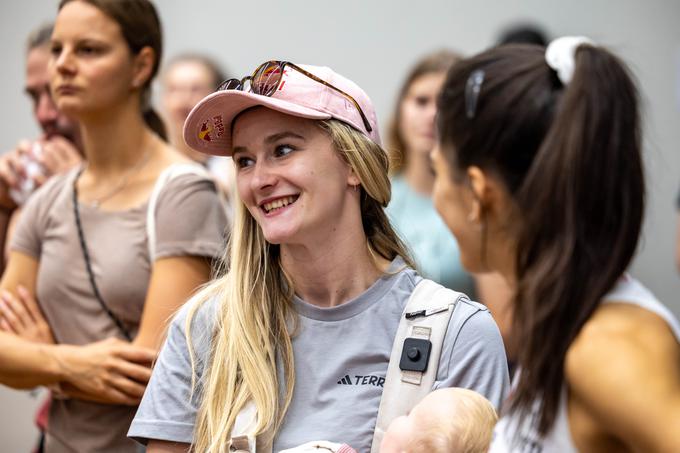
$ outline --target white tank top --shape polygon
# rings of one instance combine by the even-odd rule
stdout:
[[[567,388],[563,386],[555,422],[551,430],[543,437],[539,436],[532,423],[537,415],[538,404],[534,405],[531,416],[521,419],[516,415],[511,414],[502,417],[495,427],[491,446],[489,453],[578,453],[572,439],[567,412]],[[640,307],[656,314],[666,321],[680,344],[680,324],[668,308],[661,304],[651,292],[640,283],[629,275],[625,274],[610,292],[603,297],[603,303],[612,302],[629,303]]]

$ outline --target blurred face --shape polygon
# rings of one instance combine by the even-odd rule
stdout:
[[[163,98],[163,104],[166,117],[170,127],[176,131],[181,131],[185,121],[192,108],[201,100],[215,90],[214,82],[211,71],[200,61],[179,61],[170,66],[164,75]]]
[[[432,164],[435,174],[435,180],[432,193],[434,205],[439,214],[456,238],[460,249],[461,264],[470,272],[478,272],[484,270],[481,258],[481,240],[482,236],[480,224],[469,219],[473,211],[474,193],[464,178],[459,178],[460,182],[454,180],[452,170],[448,161],[442,153],[441,145],[437,145],[431,153]]]
[[[52,36],[50,70],[52,92],[58,109],[74,117],[114,108],[118,105],[127,101],[145,81],[135,80],[137,73],[134,60],[124,39],[118,24],[95,7],[83,2],[75,1],[67,4],[59,11]]]
[[[431,151],[435,144],[435,127],[436,99],[445,79],[446,72],[435,72],[425,74],[415,79],[411,84],[400,106],[400,117],[399,130],[406,147],[406,152],[424,157]]]
[[[276,244],[305,244],[311,241],[318,245],[320,238],[328,240],[347,220],[347,214],[352,207],[358,209],[358,200],[352,187],[357,183],[349,167],[334,148],[330,139],[315,121],[291,116],[268,109],[260,107],[245,112],[238,117],[233,126],[233,159],[236,169],[236,179],[239,195],[250,213],[259,224],[267,241]]]
[[[57,109],[51,95],[49,85],[48,66],[50,55],[49,46],[44,45],[30,50],[27,55],[26,67],[25,90],[31,99],[33,106],[33,112],[36,119],[47,138],[57,135],[72,139],[75,133],[75,124]]]

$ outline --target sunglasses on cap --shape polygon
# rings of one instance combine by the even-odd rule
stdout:
[[[361,117],[367,131],[371,132],[372,128],[368,120],[358,102],[350,95],[320,78],[298,66],[290,62],[284,61],[276,61],[272,60],[264,63],[257,67],[252,75],[239,79],[234,78],[226,80],[218,86],[216,91],[231,90],[236,90],[248,92],[267,97],[271,97],[280,86],[283,79],[284,68],[289,67],[317,82],[336,91],[352,102],[358,111]]]

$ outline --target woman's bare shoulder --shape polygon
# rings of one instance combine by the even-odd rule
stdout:
[[[665,320],[653,312],[632,304],[611,302],[601,305],[586,323],[568,349],[565,361],[565,374],[571,398],[580,402],[603,431],[617,438],[630,447],[655,450],[665,443],[669,445],[680,445],[680,438],[665,431],[664,426],[668,426],[671,419],[680,417],[680,346]]]

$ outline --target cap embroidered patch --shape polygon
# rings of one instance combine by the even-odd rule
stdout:
[[[202,140],[207,142],[211,142],[214,138],[210,135],[216,131],[216,137],[220,137],[224,134],[225,130],[224,123],[221,115],[217,115],[210,119],[203,122],[198,135],[198,138]]]
[[[198,138],[205,141],[210,142],[212,141],[210,134],[213,130],[212,126],[208,124],[208,121],[204,121],[202,125],[198,134]]]

